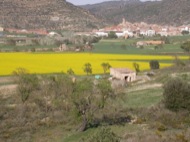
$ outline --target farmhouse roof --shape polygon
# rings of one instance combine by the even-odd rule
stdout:
[[[136,72],[128,68],[110,68],[113,70],[117,71],[121,73],[133,73]]]

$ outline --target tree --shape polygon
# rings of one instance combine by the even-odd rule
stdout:
[[[85,63],[84,66],[84,70],[83,68],[84,71],[87,75],[92,74],[92,68],[90,63]]]
[[[188,35],[189,33],[189,31],[185,30],[184,29],[181,33],[183,34],[181,35]]]
[[[75,74],[73,70],[71,69],[73,68],[71,68],[67,70],[67,73],[70,75],[74,75]]]
[[[38,89],[40,85],[39,84],[39,80],[37,76],[38,75],[33,74],[29,74],[26,69],[22,68],[18,68],[17,70],[12,73],[16,76],[17,76],[17,85],[18,83],[17,91],[21,98],[21,100],[23,103],[23,104],[27,101],[29,97],[32,93],[33,92]]]
[[[9,45],[14,46],[16,46],[16,41],[13,39],[7,39],[6,43]]]
[[[94,98],[92,89],[93,87],[93,82],[90,80],[85,79],[80,81],[75,84],[74,89],[72,96],[72,100],[74,107],[75,112],[78,117],[82,118],[82,123],[80,127],[79,126],[78,131],[85,131],[87,128],[87,126],[93,114],[90,113],[93,108],[90,107],[92,107]]]
[[[112,129],[106,128],[102,128],[102,129],[86,140],[81,140],[84,142],[120,142],[120,138],[114,133],[110,130]]]
[[[81,118],[82,122],[82,123],[78,129],[78,131],[85,131],[87,128],[92,126],[93,125],[89,125],[95,120],[95,114],[97,113],[105,107],[106,102],[109,97],[113,96],[113,90],[112,90],[110,82],[106,80],[100,80],[102,81],[98,82],[98,85],[94,85],[93,81],[89,79],[84,79],[79,81],[74,84],[74,87],[72,95],[71,95],[74,108],[72,108],[76,111],[74,111],[77,117]]]
[[[140,71],[140,67],[138,63],[133,63],[133,67],[135,68],[136,73],[139,73]]]
[[[101,65],[103,69],[104,73],[105,74],[107,70],[109,70],[111,67],[112,66],[108,63],[102,63]]]
[[[185,81],[179,78],[172,78],[174,79],[170,79],[165,85],[164,83],[164,94],[163,92],[164,99],[164,103],[166,107],[167,108],[171,110],[176,111],[183,109],[189,110],[190,112],[190,86],[187,81]]]
[[[161,37],[161,41],[162,41],[166,44],[170,44],[170,41],[168,37],[164,36]]]
[[[149,63],[151,69],[159,69],[160,67],[159,62],[156,60],[151,60]]]
[[[190,58],[190,41],[186,41],[188,42],[184,42],[181,46],[182,49],[189,54],[189,60]]]
[[[117,38],[117,36],[115,32],[113,31],[111,31],[110,33],[109,31],[108,38],[115,39]]]
[[[46,86],[47,90],[48,88],[48,93],[50,94],[52,99],[53,99],[55,103],[56,102],[54,105],[55,108],[60,108],[60,106],[64,106],[62,107],[67,108],[67,104],[70,104],[71,100],[70,102],[70,96],[72,95],[73,89],[73,84],[72,80],[68,75],[64,74],[59,74],[61,75],[51,76],[49,77],[47,82],[49,83]]]
[[[103,80],[100,80],[97,86],[100,93],[101,98],[100,105],[99,104],[100,108],[104,108],[106,100],[107,100],[107,98],[111,97],[114,93],[110,83],[108,80],[101,79]]]

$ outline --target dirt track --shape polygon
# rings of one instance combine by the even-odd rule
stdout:
[[[127,92],[131,92],[136,91],[144,90],[152,88],[158,88],[162,87],[162,84],[156,83],[152,84],[146,84],[142,85],[142,84],[135,87],[136,88],[127,89]]]

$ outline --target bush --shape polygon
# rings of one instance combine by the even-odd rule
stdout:
[[[176,79],[170,79],[164,86],[164,94],[163,92],[164,97],[164,101],[165,107],[171,110],[176,111],[183,109],[190,111],[190,86],[187,81],[183,81],[183,80],[179,78],[174,78]]]
[[[22,68],[18,68],[17,70],[13,72],[14,75],[18,77],[17,84],[18,84],[17,91],[17,92],[21,98],[22,102],[25,103],[28,99],[32,92],[33,92],[38,89],[40,85],[39,86],[39,81],[37,75],[33,74],[29,74],[26,70]]]
[[[112,39],[116,39],[117,37],[116,33],[113,31],[112,31],[108,34],[108,38]]]
[[[135,62],[134,64],[133,62],[133,66],[135,69],[136,73],[139,73],[140,72],[140,68],[139,64]]]
[[[31,47],[31,52],[35,52],[36,50],[34,46],[32,49]]]
[[[156,60],[151,60],[149,63],[151,69],[159,69],[160,67],[159,62]]]
[[[184,30],[180,33],[182,33],[182,35],[188,35],[189,33],[189,31]]]
[[[86,140],[83,139],[82,141],[89,142],[120,142],[120,138],[114,133],[110,130],[112,129],[107,128],[103,128],[99,131],[93,136]]]

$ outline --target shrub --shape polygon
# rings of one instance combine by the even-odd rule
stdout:
[[[174,78],[176,79],[170,79],[164,86],[164,91],[163,96],[164,94],[164,101],[165,107],[171,110],[176,111],[180,110],[181,109],[189,110],[190,112],[190,86],[187,81],[183,81],[183,80],[179,78]]]
[[[74,75],[75,74],[72,68],[71,68],[67,70],[67,74],[72,75]]]
[[[120,138],[114,133],[110,130],[112,129],[106,128],[102,128],[101,130],[97,132],[94,136],[90,137],[86,142],[120,142]],[[83,141],[85,141],[84,139]]]
[[[160,67],[159,62],[156,60],[151,60],[149,63],[151,69],[159,69]]]
[[[136,73],[139,73],[140,72],[140,68],[139,64],[135,62],[134,64],[133,62],[133,66],[135,69]]]
[[[117,37],[116,33],[113,31],[112,31],[108,34],[108,38],[112,39],[116,39]]]
[[[188,35],[189,33],[189,31],[184,30],[180,33],[182,33],[182,35]]]
[[[31,47],[31,52],[35,52],[36,50],[34,46],[32,49]]]
[[[40,85],[39,86],[39,81],[37,75],[33,74],[29,74],[26,70],[22,68],[18,68],[17,70],[12,73],[18,77],[17,84],[18,84],[17,91],[17,92],[21,98],[22,102],[25,103],[28,99],[31,93],[38,89]]]

